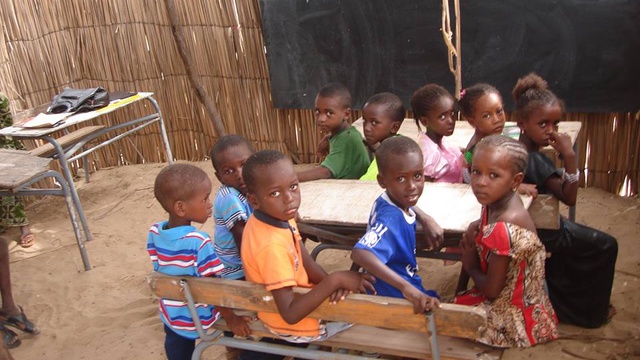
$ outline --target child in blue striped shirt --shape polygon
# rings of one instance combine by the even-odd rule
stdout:
[[[191,222],[205,223],[212,212],[210,197],[212,186],[210,179],[202,169],[188,164],[174,164],[163,168],[156,178],[154,188],[155,197],[169,214],[169,219],[152,225],[148,234],[147,247],[154,270],[167,275],[203,277],[219,275],[225,267],[216,254],[210,238],[207,233],[197,230]],[[168,359],[190,359],[195,347],[195,341],[198,337],[194,321],[189,312],[186,302],[162,299],[159,302],[161,320],[164,324],[165,336],[165,349]],[[231,309],[204,304],[197,304],[198,317],[206,331],[222,315],[234,333],[241,336],[249,336],[250,330],[247,323],[248,319],[235,315]]]
[[[219,138],[210,151],[210,156],[216,177],[222,184],[218,190],[214,202],[213,216],[215,221],[214,246],[216,252],[226,268],[222,271],[222,277],[237,280],[244,280],[244,273],[239,251],[245,223],[253,211],[246,198],[247,189],[242,176],[242,166],[253,153],[252,145],[243,137],[239,135],[226,135]]]

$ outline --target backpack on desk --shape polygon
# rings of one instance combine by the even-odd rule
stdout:
[[[99,87],[86,89],[75,89],[67,87],[59,94],[54,97],[52,102],[48,108],[46,113],[73,113],[91,111],[101,108],[109,104],[109,94],[103,87]]]

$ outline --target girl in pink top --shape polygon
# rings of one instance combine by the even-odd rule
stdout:
[[[436,84],[427,84],[414,92],[411,99],[412,110],[419,130],[418,143],[423,152],[425,180],[435,182],[462,183],[462,168],[464,161],[461,151],[455,145],[447,143],[444,137],[451,135],[455,129],[454,108],[454,98],[447,90]],[[425,127],[426,131],[422,131],[421,125]]]

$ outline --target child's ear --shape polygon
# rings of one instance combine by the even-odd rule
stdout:
[[[186,203],[181,200],[177,200],[173,205],[173,210],[176,215],[180,217],[184,217],[186,213]]]
[[[522,172],[518,172],[520,173],[515,174],[512,180],[512,184],[511,188],[514,189],[515,189],[523,182],[524,178],[524,173]]]
[[[255,210],[259,209],[259,204],[256,197],[253,193],[249,192],[247,194],[247,199],[252,208]]]
[[[393,134],[397,134],[401,126],[401,122],[396,121],[392,123],[391,133]]]
[[[419,123],[425,127],[426,129],[428,126],[428,122],[426,117],[423,116],[418,119]]]
[[[351,115],[351,109],[352,108],[348,107],[344,110],[343,119],[348,120],[346,119],[350,119]]]
[[[384,182],[384,180],[383,176],[379,173],[377,175],[377,181],[380,187],[384,189],[386,189]]]

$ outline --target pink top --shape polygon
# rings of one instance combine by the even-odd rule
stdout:
[[[431,178],[436,182],[458,183],[462,183],[462,171],[464,160],[462,153],[456,146],[448,143],[445,138],[442,139],[440,147],[423,132],[420,132],[418,136],[418,144],[422,150],[424,161],[424,175]]]

